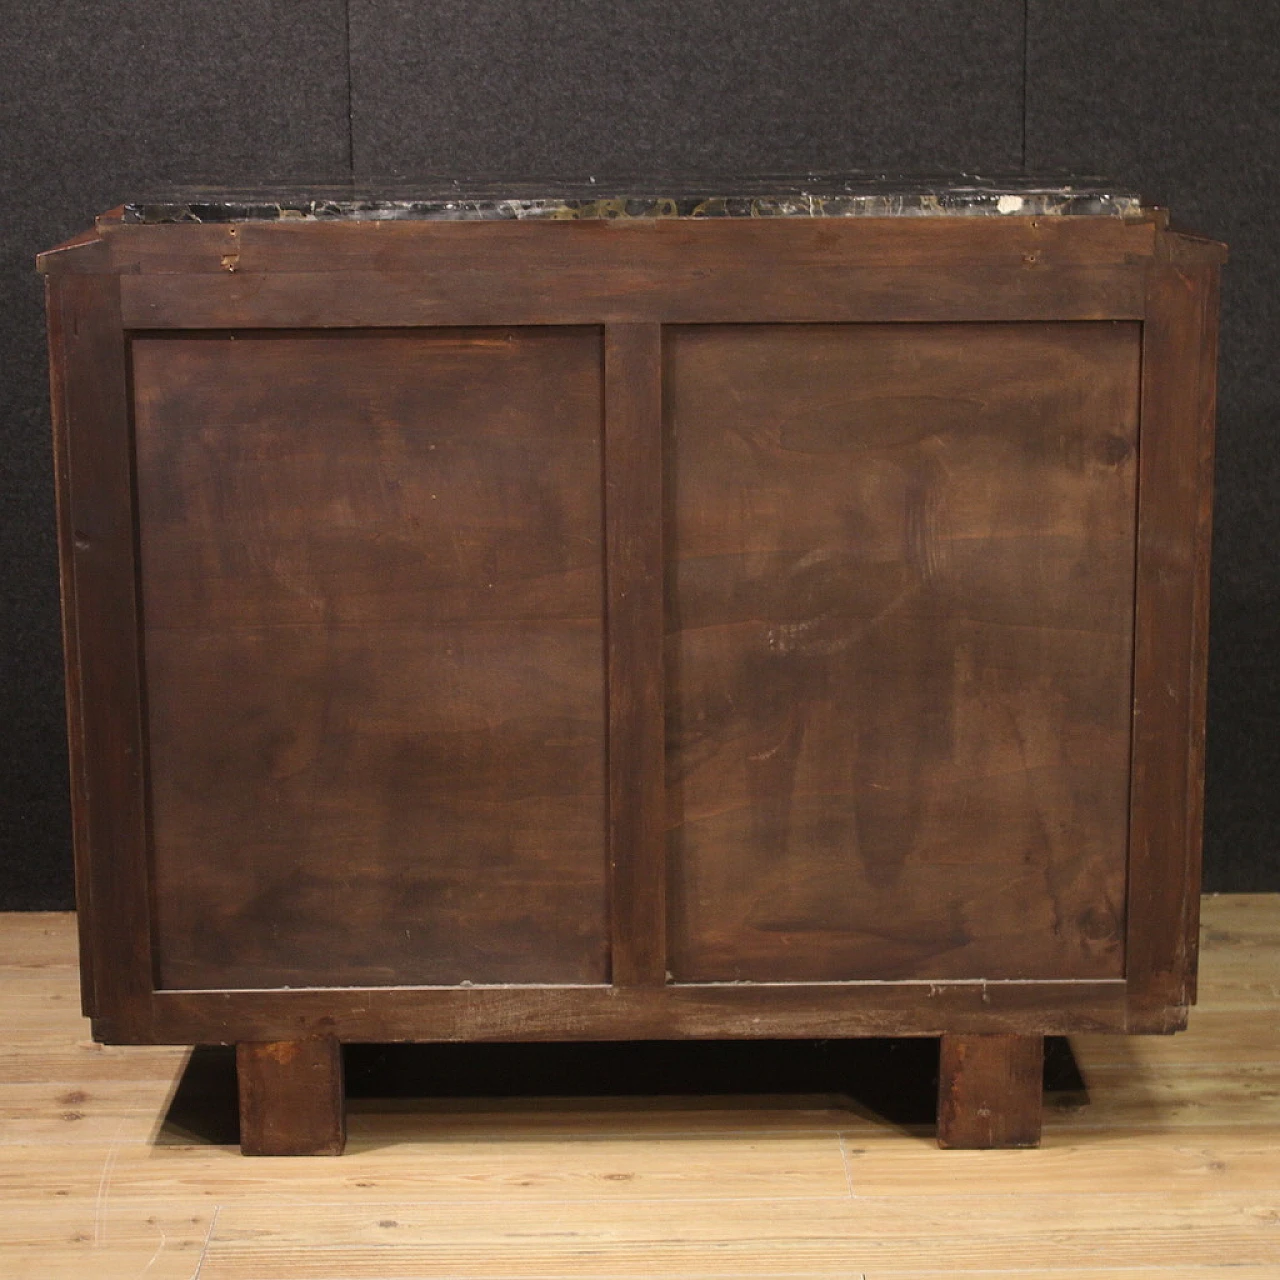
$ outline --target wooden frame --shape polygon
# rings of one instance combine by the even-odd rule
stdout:
[[[84,1004],[103,1038],[144,1039],[149,1035],[152,976],[147,851],[145,743],[142,722],[142,680],[136,576],[136,531],[132,479],[126,335],[119,320],[119,280],[112,275],[82,275],[48,281],[53,350],[52,379],[59,478],[59,512],[67,651],[66,655],[78,903],[81,918]]]
[[[1160,210],[1135,218],[948,218],[487,223],[131,225],[116,217],[39,259],[47,278],[84,1001],[98,1039],[114,1043],[876,1035],[1030,1036],[1088,1030],[1166,1032],[1183,1026],[1194,991],[1201,802],[1217,292],[1222,246],[1169,231]],[[1140,321],[1143,326],[1126,967],[1123,980],[669,984],[663,943],[662,466],[660,458],[662,325],[693,323],[1027,321]],[[597,325],[603,330],[611,985],[185,991],[158,989],[150,933],[147,775],[128,350],[132,334],[162,331],[530,324]]]

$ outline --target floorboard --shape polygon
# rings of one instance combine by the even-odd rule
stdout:
[[[875,1089],[836,1093],[815,1073],[813,1089],[754,1091],[750,1069],[720,1093],[592,1095],[588,1078],[579,1096],[414,1096],[402,1075],[384,1098],[367,1072],[349,1107],[350,1146],[342,1159],[243,1159],[234,1145],[234,1081],[219,1051],[95,1046],[79,1013],[73,916],[46,913],[0,917],[0,1276],[8,1280],[344,1280],[634,1278],[839,1277],[843,1280],[1280,1280],[1280,895],[1231,895],[1205,898],[1200,1003],[1185,1034],[1156,1038],[1075,1037],[1070,1044],[1080,1079],[1048,1094],[1043,1147],[1034,1151],[938,1152],[917,1104],[891,1118]]]

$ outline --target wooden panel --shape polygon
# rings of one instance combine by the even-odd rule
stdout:
[[[50,372],[50,398],[53,433],[52,446],[55,483],[66,719],[73,846],[76,866],[75,880],[81,980],[81,1008],[85,1016],[93,1016],[96,1002],[93,969],[94,936],[89,849],[87,786],[81,713],[80,664],[75,583],[75,540],[71,504],[70,446],[63,378],[67,372],[62,358],[65,340],[62,303],[67,290],[57,279],[45,279],[46,311]]]
[[[1116,977],[1123,964],[1139,332],[1136,325],[724,327],[669,330],[666,341],[668,805],[671,833],[671,966],[678,981]]]
[[[655,263],[633,259],[624,246],[607,257],[567,267],[544,262],[535,248],[518,269],[500,261],[466,268],[444,262],[437,271],[249,272],[120,276],[125,326],[135,330],[256,327],[325,328],[442,325],[504,325],[646,323],[1005,321],[1139,319],[1143,313],[1143,267],[1118,265],[1043,267],[1033,260],[1014,266],[843,267],[838,261],[768,262],[766,270],[749,270],[749,256],[704,265],[694,253]]]
[[[1138,220],[1105,217],[767,218],[516,220],[482,222],[408,221],[259,222],[149,225],[112,223],[40,256],[41,269],[48,272],[88,269],[153,274],[299,273],[374,270],[389,272],[527,273],[533,257],[550,275],[617,268],[652,273],[684,268],[693,257],[702,269],[733,270],[748,256],[771,263],[780,273],[818,264],[840,270],[861,267],[1039,266],[1126,265],[1153,254],[1160,213],[1150,212]]]
[[[666,973],[665,920],[665,831],[663,791],[663,711],[661,369],[661,329],[657,326],[613,326],[606,331],[606,501],[611,911],[611,977],[614,985],[663,984]]]
[[[59,521],[68,680],[67,688],[78,903],[85,912],[83,976],[86,1002],[102,1035],[135,1039],[147,1025],[152,976],[147,890],[143,728],[140,715],[139,643],[125,336],[120,325],[118,279],[85,275],[57,281],[50,293],[52,397],[59,478]]]
[[[135,341],[137,456],[152,775],[156,924],[162,986],[200,987],[512,981],[597,982],[606,980],[600,333],[564,330],[200,337]]]
[[[306,1035],[333,1035],[344,1041],[548,1041],[763,1037],[933,1036],[945,1033],[1064,1034],[1083,1031],[1112,1032],[1124,1029],[1126,986],[1121,979],[1093,981],[888,982],[800,984],[770,983],[670,984],[666,986],[483,986],[423,989],[410,987],[281,991],[162,991],[155,996],[156,1040],[168,1043],[225,1043],[239,1039],[280,1040]]]
[[[1208,1179],[1174,1193],[1131,1190],[1123,1196],[1062,1196],[1028,1172],[1033,1191],[989,1196],[966,1157],[937,1155],[939,1194],[931,1205],[854,1195],[826,1201],[778,1196],[737,1202],[711,1199],[581,1206],[557,1202],[497,1210],[492,1202],[443,1208],[430,1202],[310,1208],[291,1215],[269,1197],[228,1204],[217,1218],[200,1280],[338,1280],[381,1280],[438,1276],[470,1280],[537,1276],[549,1280],[632,1280],[639,1260],[652,1280],[779,1280],[899,1280],[903,1271],[940,1277],[1003,1280],[1016,1268],[1036,1268],[1042,1280],[1210,1280],[1175,1268],[1212,1267],[1226,1259],[1280,1268],[1280,1243],[1272,1226],[1278,1203],[1274,1189],[1225,1194]],[[1110,1277],[1086,1270],[1104,1261],[1116,1267]],[[1236,1280],[1236,1267],[1219,1267],[1215,1280]],[[1033,1169],[1035,1157],[1013,1157]]]
[[[1185,1023],[1185,1006],[1194,996],[1200,869],[1210,524],[1215,401],[1218,274],[1214,265],[1160,265],[1151,268],[1148,319],[1144,331],[1134,710],[1133,816],[1129,889],[1128,949],[1133,1029],[1172,1029]]]

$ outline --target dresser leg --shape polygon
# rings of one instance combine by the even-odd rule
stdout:
[[[1040,1140],[1043,1094],[1044,1037],[1036,1036],[984,1034],[980,1035],[942,1035],[941,1040],[937,1137],[939,1146],[946,1148],[1036,1147]]]
[[[241,1148],[244,1155],[340,1155],[346,1139],[344,1087],[341,1046],[336,1039],[324,1038],[266,1043],[237,1043]]]

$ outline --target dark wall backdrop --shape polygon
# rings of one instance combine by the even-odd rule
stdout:
[[[1211,676],[1206,888],[1280,891],[1280,377],[1280,237],[1280,2],[1270,0],[712,0],[506,0],[422,3],[405,0],[78,0],[1,0],[0,18],[0,626],[0,909],[70,907],[71,878],[42,303],[32,255],[90,224],[93,215],[163,180],[220,181],[425,173],[482,177],[675,170],[706,176],[813,168],[1066,170],[1104,172],[1171,206],[1177,220],[1232,244],[1224,295]]]

